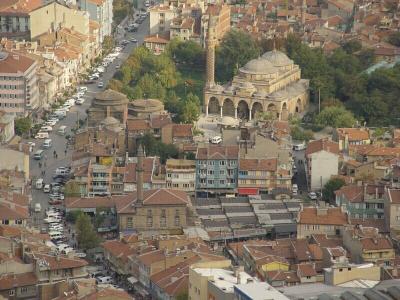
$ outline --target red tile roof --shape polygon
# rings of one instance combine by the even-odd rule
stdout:
[[[11,74],[18,73],[25,73],[31,66],[35,64],[35,61],[27,57],[20,54],[9,52],[4,52],[8,56],[4,59],[0,61],[0,73],[7,73]]]
[[[369,133],[367,129],[359,128],[337,128],[338,136],[340,139],[344,139],[346,135],[348,136],[348,140],[351,141],[360,141],[367,140],[371,137],[369,137]]]
[[[33,253],[34,258],[39,259],[48,263],[48,266],[50,270],[70,269],[75,268],[79,268],[88,265],[88,262],[82,259],[74,258],[68,258],[63,256],[59,256],[58,258],[55,256],[39,253]]]
[[[127,127],[128,131],[141,131],[150,130],[151,128],[150,123],[148,120],[140,119],[128,119],[127,122]]]
[[[102,197],[87,197],[83,198],[77,197],[67,197],[65,200],[65,208],[70,209],[92,208],[98,208],[102,207],[106,208],[110,208],[115,206],[115,201],[114,203],[113,197],[129,197],[129,195],[124,195],[124,196]]]
[[[184,137],[192,137],[193,135],[192,131],[193,127],[192,124],[174,124],[173,127],[172,132],[172,136],[175,137],[181,138]]]
[[[276,172],[277,168],[278,161],[275,157],[271,159],[240,159],[239,162],[239,170],[258,171],[265,171]]]
[[[11,275],[4,274],[0,275],[0,291],[3,290],[15,289],[17,287],[35,286],[38,282],[36,275],[33,273],[22,273],[20,274],[9,274]]]
[[[369,251],[382,250],[393,249],[393,246],[389,238],[383,237],[379,237],[375,238],[364,238],[360,240],[360,241],[362,245],[363,251]]]
[[[103,300],[101,299],[108,300],[112,300],[110,299],[117,300],[134,300],[135,298],[130,295],[125,291],[119,289],[111,288],[107,288],[97,291],[97,290],[81,298],[78,299],[83,300]]]
[[[336,143],[326,139],[319,139],[321,140],[311,141],[307,146],[307,148],[305,154],[307,156],[312,154],[323,150],[335,154],[339,154],[339,148],[338,143]]]
[[[160,36],[157,34],[158,35],[154,35],[148,36],[144,38],[144,42],[160,44],[168,44],[169,42],[169,37],[168,39]]]
[[[382,197],[383,193],[384,195],[385,187],[382,185],[366,185],[362,186],[354,185],[347,185],[336,191],[335,190],[335,195],[344,197],[347,201],[354,203],[357,203],[364,202],[365,194],[367,195],[374,196],[378,193],[378,197]]]
[[[217,160],[222,159],[238,159],[239,151],[239,147],[237,146],[223,146],[209,145],[205,147],[198,147],[196,155],[196,159],[208,159],[213,160],[213,159]]]
[[[0,203],[0,220],[21,220],[28,219],[29,217],[28,208],[25,206],[16,205],[8,203]]]
[[[42,0],[28,0],[30,1],[24,0],[2,0],[0,4],[0,13],[4,15],[26,15],[30,12],[38,8],[42,5]]]
[[[143,177],[144,183],[151,183],[153,172],[154,165],[157,163],[158,159],[154,157],[146,157],[144,160],[143,167],[144,171],[143,173]],[[134,162],[133,163],[129,163],[126,165],[126,169],[124,177],[124,183],[136,183],[136,168],[137,164],[138,163]]]
[[[343,225],[348,224],[347,213],[343,212],[340,208],[326,208],[324,209],[318,208],[318,210],[322,211],[326,211],[326,213],[322,213],[318,214],[316,208],[308,207],[303,209],[299,214],[299,224],[308,224],[331,225]]]
[[[317,274],[317,273],[314,266],[311,264],[301,264],[297,265],[298,274],[302,277],[312,276],[316,276]]]
[[[128,260],[128,256],[132,255],[136,253],[135,249],[130,247],[129,245],[120,241],[114,240],[110,240],[112,241],[107,241],[102,244],[103,248],[108,252],[114,256],[116,258],[120,259],[125,262],[129,261]]]
[[[184,191],[168,189],[154,189],[150,190],[146,190],[143,192],[144,196],[143,205],[189,205],[189,200],[188,195]],[[116,202],[117,212],[121,214],[122,213],[133,213],[135,210],[134,205],[137,200],[137,196],[135,191],[130,198],[119,199]]]

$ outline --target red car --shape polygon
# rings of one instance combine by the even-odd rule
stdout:
[[[60,200],[50,200],[47,202],[51,205],[58,205],[62,204],[62,201]]]

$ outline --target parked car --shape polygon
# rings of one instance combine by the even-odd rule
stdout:
[[[82,105],[85,101],[85,99],[83,98],[78,98],[75,102],[76,105]]]
[[[104,87],[104,83],[102,82],[98,82],[98,86],[97,84],[98,88],[103,88]]]
[[[44,126],[42,126],[40,130],[42,132],[50,132],[54,129],[50,126],[46,125]]]
[[[310,192],[308,195],[311,200],[317,200],[317,194],[314,192]]]
[[[51,205],[58,205],[62,204],[62,201],[60,200],[53,200],[51,199],[47,202]]]
[[[222,141],[222,137],[220,136],[216,136],[212,138],[211,137],[210,142],[213,144],[220,144]]]

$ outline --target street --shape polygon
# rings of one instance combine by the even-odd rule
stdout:
[[[125,20],[115,35],[115,40],[117,45],[123,39],[137,38],[138,43],[130,43],[122,50],[120,54],[106,69],[102,76],[98,81],[104,82],[104,88],[98,88],[96,83],[86,85],[88,89],[84,96],[85,102],[81,105],[76,105],[72,106],[65,119],[61,120],[53,127],[53,131],[49,134],[49,138],[52,139],[52,147],[45,150],[44,158],[40,161],[33,159],[33,155],[37,150],[42,149],[43,140],[35,139],[31,139],[26,141],[33,141],[36,145],[30,155],[30,173],[32,181],[32,197],[31,208],[37,203],[41,203],[41,213],[33,213],[33,224],[40,228],[41,222],[44,218],[44,212],[49,206],[48,202],[49,198],[47,194],[40,190],[35,189],[35,183],[37,178],[44,178],[44,184],[48,184],[52,182],[52,178],[58,166],[70,166],[72,153],[71,146],[67,149],[67,142],[66,135],[71,135],[71,128],[76,128],[79,119],[86,120],[86,110],[90,107],[92,100],[96,93],[100,92],[105,89],[109,81],[113,76],[116,71],[116,66],[122,64],[128,57],[132,50],[143,43],[144,38],[147,34],[149,26],[149,17],[147,17],[140,26],[136,32],[126,32],[125,37],[123,28],[126,23],[132,22],[132,20]],[[62,125],[67,126],[66,134],[64,136],[57,134],[57,129]],[[56,159],[53,155],[54,150],[58,154]],[[42,170],[45,170],[45,174],[42,176]],[[143,1],[140,1],[141,7],[143,6]],[[42,166],[42,168],[39,168],[39,161]]]

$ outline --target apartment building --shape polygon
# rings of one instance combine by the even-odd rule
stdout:
[[[382,185],[371,185],[365,184],[363,185],[353,185],[343,186],[340,190],[335,191],[336,199],[336,205],[340,207],[340,206],[344,206],[348,212],[351,218],[360,219],[384,219],[384,199],[385,187]]]
[[[325,234],[328,236],[341,236],[346,226],[350,223],[347,212],[345,212],[342,208],[324,207],[312,208],[314,207],[303,207],[299,213],[297,220],[297,239],[310,237],[314,234]]]
[[[228,146],[206,145],[208,146],[198,147],[196,155],[196,190],[200,193],[210,191],[224,194],[235,193],[237,186],[239,151],[238,146]]]
[[[30,31],[30,37],[33,41],[43,34],[57,31],[62,28],[72,28],[76,31],[89,37],[89,17],[86,12],[77,10],[59,2],[55,1],[37,8],[30,13],[30,22],[31,26]]]
[[[28,40],[30,37],[31,24],[30,23],[30,12],[39,7],[43,4],[43,0],[32,0],[28,1],[24,0],[17,0],[13,1],[0,1],[0,37],[3,37],[21,40]]]
[[[4,52],[0,52],[0,109],[7,113],[15,114],[25,116],[29,114],[33,110],[37,109],[40,105],[39,93],[37,79],[37,62],[27,57],[17,53],[2,51]]]
[[[96,21],[100,26],[99,30],[100,42],[101,44],[103,41],[105,36],[110,36],[112,33],[113,11],[113,0],[77,0],[77,5],[80,9],[89,13],[90,20]]]
[[[400,189],[387,189],[385,196],[385,202],[384,206],[385,214],[385,219],[386,229],[390,234],[391,237],[398,240],[400,237]]]
[[[281,188],[289,190],[291,186],[291,172],[283,177],[282,174],[278,174],[278,158],[273,158],[269,159],[239,159],[238,176],[238,193],[242,195],[267,194],[271,193],[276,188]]]
[[[215,28],[214,26],[216,41],[217,39],[217,45],[221,41],[223,37],[231,28],[231,7],[227,4],[208,4],[206,12],[202,15],[201,22],[201,26],[200,41],[201,45],[205,48],[206,46],[206,42],[208,31],[209,17],[211,16],[215,21]]]
[[[173,19],[177,16],[176,14],[176,10],[172,7],[169,6],[165,4],[160,4],[155,6],[154,6],[149,10],[150,14],[150,35],[153,35],[170,31],[170,26]]]
[[[351,145],[366,145],[371,143],[371,142],[368,129],[362,128],[337,128],[333,133],[333,140],[339,143],[339,150],[342,151],[342,150],[347,151]]]
[[[326,139],[321,139],[309,143],[305,152],[305,167],[308,185],[311,190],[320,190],[327,182],[332,176],[338,174],[339,160],[339,148],[337,143],[330,141]]]
[[[168,159],[165,164],[166,174],[166,187],[181,190],[188,192],[195,192],[196,174],[196,163],[194,160],[178,159]]]

